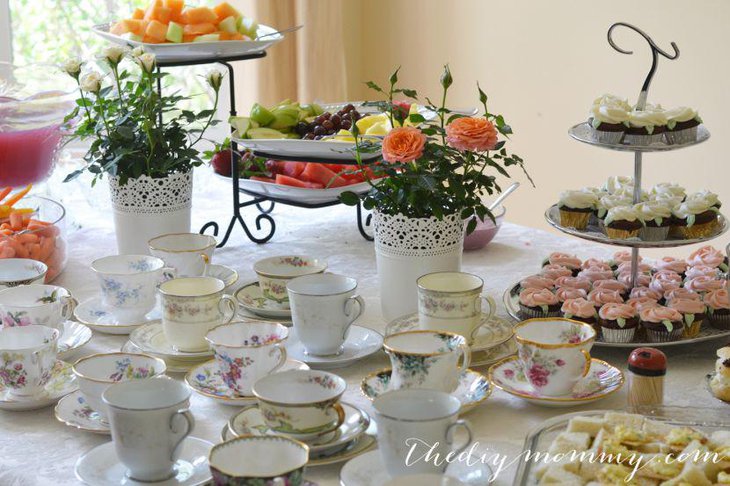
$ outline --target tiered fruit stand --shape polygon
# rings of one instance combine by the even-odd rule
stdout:
[[[639,251],[644,248],[668,248],[701,243],[718,237],[728,231],[728,223],[723,215],[718,215],[719,231],[707,237],[691,239],[674,239],[670,237],[661,241],[643,241],[639,239],[611,239],[598,228],[590,226],[584,232],[561,225],[558,207],[554,205],[545,211],[545,218],[551,226],[569,235],[583,239],[604,244],[631,248],[631,287],[635,286],[639,269]],[[634,177],[633,204],[641,202],[642,186],[642,159],[644,153],[672,151],[705,142],[711,135],[704,125],[699,125],[696,139],[685,144],[667,144],[663,142],[649,145],[639,145],[624,143],[613,144],[600,142],[593,136],[593,131],[588,122],[583,122],[570,128],[569,135],[574,139],[587,144],[611,150],[634,153]],[[645,32],[630,24],[619,22],[610,27],[607,35],[609,44],[620,53],[627,54],[633,53],[617,46],[611,37],[615,28],[621,26],[626,27],[640,34],[650,45],[652,56],[652,65],[641,89],[636,108],[642,111],[646,105],[648,90],[655,72],[660,55],[673,61],[679,57],[679,50],[674,42],[670,43],[675,53],[671,54],[659,48]],[[721,337],[730,336],[730,332],[707,327],[701,331],[700,335],[694,338],[662,343],[651,343],[652,346],[665,346],[678,345],[715,339]],[[514,319],[522,320],[519,314],[518,296],[519,284],[515,284],[506,290],[503,301],[509,313]],[[609,343],[598,340],[596,346],[632,348],[640,344],[650,344],[637,342],[625,343]]]

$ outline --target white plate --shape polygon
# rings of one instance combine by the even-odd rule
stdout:
[[[341,187],[322,189],[303,188],[279,184],[264,182],[249,179],[239,178],[239,188],[261,196],[285,199],[301,203],[314,204],[330,202],[338,200],[341,193],[348,191],[352,191],[358,193],[362,193],[368,191],[370,187],[369,183],[364,182]],[[228,181],[230,184],[231,177],[215,174],[218,178]]]
[[[220,375],[219,368],[215,359],[213,359],[192,367],[185,376],[186,383],[197,393],[215,400],[224,405],[237,406],[249,405],[256,402],[255,396],[240,396],[235,394],[224,382]],[[279,371],[296,370],[308,370],[310,367],[303,362],[288,358],[286,362]]]
[[[470,367],[481,367],[488,366],[516,353],[517,349],[515,341],[512,339],[506,342],[492,348],[482,351],[472,352],[472,357]]]
[[[113,441],[107,442],[87,452],[77,460],[75,467],[76,477],[85,484],[96,486],[194,486],[206,484],[211,478],[208,460],[208,455],[213,444],[207,441],[192,437],[186,437],[180,445],[180,455],[175,466],[177,473],[175,477],[168,480],[157,482],[142,482],[133,480],[127,476],[127,468],[118,460]]]
[[[106,23],[93,26],[91,31],[117,45],[144,46],[146,52],[154,53],[158,61],[167,62],[200,61],[207,59],[213,61],[218,58],[234,57],[263,52],[271,46],[283,40],[284,36],[280,34],[276,34],[265,37],[265,40],[255,41],[220,41],[152,44],[128,40],[109,32],[110,24]],[[264,25],[259,25],[257,36],[278,31],[274,28]]]
[[[60,359],[64,359],[75,351],[81,348],[91,340],[92,336],[92,332],[90,328],[83,324],[69,320],[63,323],[64,330],[58,342],[58,356]]]
[[[569,135],[573,138],[584,143],[618,151],[645,152],[668,151],[675,150],[704,142],[710,137],[710,133],[704,125],[698,125],[697,138],[693,141],[682,144],[669,144],[662,142],[655,143],[650,145],[631,145],[627,143],[604,143],[597,140],[594,134],[594,130],[588,122],[583,122],[574,126],[569,129]]]
[[[94,411],[86,402],[81,392],[78,390],[61,399],[56,406],[54,412],[56,419],[69,426],[85,431],[100,434],[110,435],[111,434],[108,422],[102,420],[98,412]]]
[[[207,355],[199,360],[178,360],[167,357],[159,357],[165,361],[167,373],[186,373],[193,367],[197,366],[200,362],[208,359]],[[121,348],[121,352],[134,353],[140,353],[144,352],[130,341],[127,341]]]
[[[143,321],[139,322],[127,322],[115,315],[114,308],[104,305],[101,296],[95,296],[79,304],[74,311],[74,315],[75,319],[89,327],[95,331],[102,333],[120,335],[129,334],[135,329],[147,323],[155,322],[160,320],[162,316],[158,305],[146,315]]]
[[[21,411],[35,410],[51,406],[57,402],[63,397],[73,392],[78,389],[75,377],[72,371],[72,364],[57,360],[54,366],[51,379],[45,387],[42,393],[34,397],[23,398],[11,397],[8,390],[3,388],[0,384],[0,409],[4,410]]]
[[[374,450],[349,461],[340,471],[340,486],[381,486],[391,479],[387,472],[379,450]],[[491,468],[477,457],[471,456],[468,461],[455,460],[447,467],[445,475],[458,479],[467,486],[484,486],[488,484],[492,474]]]
[[[498,316],[493,316],[489,320],[487,324],[480,327],[474,341],[470,347],[472,351],[483,351],[494,347],[507,341],[512,337],[513,331],[513,323]],[[390,322],[385,329],[385,335],[388,336],[394,333],[419,329],[418,320],[418,312],[400,317]],[[482,312],[481,320],[482,325],[487,320],[488,315]]]
[[[234,134],[231,139],[241,146],[273,157],[292,158],[302,157],[334,162],[339,161],[356,161],[355,144],[350,142],[342,142],[326,140],[280,139],[243,139]],[[373,152],[361,152],[361,160],[368,161],[382,157],[379,149]]]
[[[236,291],[234,295],[240,306],[247,311],[253,314],[265,317],[275,318],[279,317],[291,319],[291,309],[287,305],[265,298],[260,289],[258,281],[254,281],[246,284]]]
[[[146,324],[134,330],[130,335],[130,341],[141,350],[145,353],[149,353],[164,358],[172,358],[180,360],[199,360],[210,356],[214,353],[209,349],[204,351],[190,352],[176,350],[167,340],[164,333],[162,322],[156,322],[154,323]]]
[[[229,287],[237,282],[239,277],[237,271],[227,266],[218,264],[209,264],[206,269],[206,275],[212,277],[220,279],[224,282],[226,287]]]
[[[299,340],[296,334],[296,327],[292,328],[285,345],[287,350],[288,356],[306,363],[315,369],[331,369],[342,368],[367,357],[377,352],[382,348],[383,338],[381,334],[369,328],[352,324],[350,328],[341,353],[335,356],[315,356],[306,354],[303,344]]]

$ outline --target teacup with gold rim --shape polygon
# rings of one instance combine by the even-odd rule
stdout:
[[[57,354],[57,343],[61,332],[50,327],[37,325],[9,327],[0,330],[0,384],[9,389],[11,396],[24,397],[36,395],[42,392],[44,386],[50,381]]]
[[[306,275],[322,273],[326,270],[327,266],[326,262],[306,256],[289,255],[270,257],[257,261],[254,265],[254,270],[258,276],[260,289],[264,298],[271,300],[288,307],[289,297],[287,290],[287,285],[290,280]]]
[[[209,235],[194,233],[172,233],[158,236],[149,240],[148,245],[152,255],[162,259],[167,266],[174,268],[178,277],[200,276],[206,274],[207,267],[211,262],[217,243],[216,239]]]

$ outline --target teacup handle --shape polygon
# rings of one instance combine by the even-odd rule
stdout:
[[[583,354],[585,361],[585,363],[582,376],[584,377],[587,376],[590,370],[592,359],[590,354],[588,350],[582,349],[581,352]]]
[[[280,369],[286,363],[288,355],[285,347],[277,344],[274,349],[277,349],[280,355],[279,360],[275,367],[271,369],[269,373],[273,373]]]
[[[225,316],[229,310],[230,311],[230,315],[224,318],[220,324],[227,324],[233,319],[236,314],[237,306],[237,302],[231,296],[227,295],[222,295],[220,300],[218,304],[220,312]]]
[[[453,456],[455,457],[465,450],[472,443],[473,435],[470,424],[467,420],[463,419],[458,419],[457,421],[449,425],[446,430],[446,442],[449,446],[453,445],[453,436],[457,427],[462,427],[466,431],[467,435],[467,439],[464,444],[453,451]]]
[[[365,303],[360,295],[353,295],[348,298],[345,302],[344,308],[344,312],[346,316],[349,320],[346,325],[343,332],[343,337],[346,336],[349,329],[352,324],[356,320],[364,313],[365,307]],[[358,313],[351,316],[353,309],[352,310],[353,303],[358,303]]]
[[[73,318],[75,309],[78,305],[78,301],[73,297],[69,295],[70,296],[64,296],[61,298],[62,306],[61,313],[64,320],[69,320]]]
[[[462,363],[460,367],[458,367],[459,377],[463,373],[469,368],[471,361],[471,352],[470,348],[468,344],[464,342],[458,345],[462,355]]]
[[[335,430],[341,426],[344,423],[346,416],[344,409],[340,403],[338,402],[333,405],[332,408],[337,412],[338,416],[337,426]]]
[[[478,313],[481,309],[481,306],[477,305],[483,300],[487,303],[489,310],[486,319],[482,319],[479,315],[480,324],[473,329],[470,335],[470,339],[473,341],[478,333],[479,329],[484,326],[487,325],[489,320],[493,317],[496,310],[496,304],[494,300],[490,295],[481,294],[475,298],[475,306]]]
[[[174,438],[179,435],[179,437],[171,451],[171,460],[175,457],[175,452],[184,440],[192,431],[195,425],[195,420],[189,409],[181,409],[171,416],[169,426]],[[178,432],[175,423],[180,415],[185,419],[186,425],[184,431]]]

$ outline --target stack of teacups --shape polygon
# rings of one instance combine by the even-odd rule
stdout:
[[[162,259],[167,266],[174,268],[178,277],[189,277],[206,275],[217,244],[216,240],[212,236],[195,233],[175,233],[157,236],[148,242],[151,255]]]
[[[523,321],[515,326],[515,338],[518,349],[518,357],[526,378],[538,394],[548,397],[558,397],[570,394],[577,383],[588,374],[591,364],[590,350],[595,340],[596,330],[589,324],[562,318],[539,318]]]
[[[24,285],[39,284],[43,284],[48,269],[47,265],[42,262],[36,260],[20,258],[6,258],[0,260],[0,289]]]
[[[15,398],[31,398],[42,393],[45,385],[50,381],[56,360],[59,331],[50,327],[37,325],[24,325],[26,326],[6,327],[0,331],[0,383]]]
[[[110,353],[95,354],[81,358],[74,363],[73,368],[80,390],[87,404],[100,415],[102,421],[107,422],[108,411],[102,400],[102,395],[107,389],[115,387],[127,381],[142,380],[161,376],[165,373],[166,365],[161,359],[144,354],[116,352]]]
[[[254,383],[261,378],[277,371],[286,363],[287,355],[284,343],[288,336],[288,329],[281,324],[264,322],[233,322],[215,328],[208,332],[205,338],[209,343],[214,352],[217,365],[223,382],[238,396],[251,396]]]
[[[323,273],[327,269],[327,264],[320,260],[304,256],[292,256],[271,257],[257,261],[254,265],[254,270],[258,276],[259,287],[264,298],[276,302],[285,308],[289,308],[289,296],[287,292],[287,285],[292,279],[306,275]]]
[[[5,327],[35,325],[48,326],[62,331],[64,322],[72,317],[77,302],[66,289],[52,285],[22,285],[24,286],[13,287],[0,291],[0,325]]]

